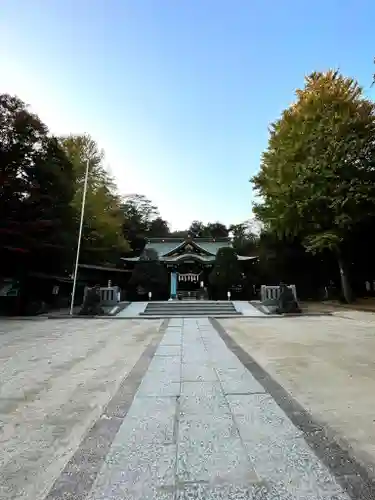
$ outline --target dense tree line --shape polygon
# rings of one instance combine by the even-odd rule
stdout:
[[[195,220],[188,228],[172,231],[167,220],[162,218],[157,207],[143,194],[120,195],[115,182],[104,165],[104,153],[89,135],[54,137],[43,122],[18,97],[0,94],[0,275],[6,276],[34,271],[68,275],[72,272],[77,240],[85,170],[88,161],[90,171],[85,211],[81,255],[81,262],[88,264],[122,266],[121,256],[142,256],[148,237],[188,237],[232,238],[234,250],[239,254],[259,256],[257,267],[252,269],[252,282],[262,283],[293,282],[307,296],[312,296],[331,282],[341,283],[342,297],[349,301],[355,292],[360,294],[366,280],[371,282],[375,279],[374,252],[375,216],[375,104],[365,96],[358,82],[335,71],[309,74],[303,88],[296,91],[296,99],[271,126],[268,147],[263,154],[259,172],[251,180],[260,201],[254,205],[255,219],[227,226],[219,221],[207,223]],[[222,287],[220,273],[211,279]],[[221,257],[230,263],[232,258],[229,254]],[[236,276],[239,271],[230,264]],[[145,257],[144,270],[149,265]]]
[[[17,97],[0,94],[0,248],[2,252],[1,264],[3,271],[9,271],[9,261],[13,261],[15,270],[20,268],[56,272],[71,271],[76,244],[85,169],[88,161],[90,170],[87,193],[82,244],[82,258],[87,262],[105,262],[115,259],[129,248],[122,231],[122,213],[120,209],[120,199],[113,181],[103,166],[103,154],[89,136],[52,137],[44,123]]]
[[[88,187],[85,208],[81,254],[81,262],[87,264],[110,265],[115,266],[121,264],[120,257],[126,255],[141,255],[147,239],[151,237],[185,237],[189,234],[196,237],[227,237],[232,230],[235,243],[242,252],[254,251],[254,236],[249,225],[245,223],[227,227],[219,222],[205,224],[194,220],[190,227],[180,231],[171,231],[168,222],[161,217],[157,207],[142,194],[120,195],[114,180],[104,166],[104,153],[89,135],[72,135],[64,137],[54,137],[39,117],[18,97],[2,94],[0,100],[0,225],[1,276],[33,271],[71,275],[76,247],[85,173],[88,161],[89,167]]]

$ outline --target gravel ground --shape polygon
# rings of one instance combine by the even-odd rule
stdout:
[[[0,321],[0,499],[23,499],[38,500],[44,497],[87,431],[100,416],[123,380],[131,370],[151,340],[157,336],[160,321],[130,321],[122,322],[111,320],[62,319],[58,320]]]

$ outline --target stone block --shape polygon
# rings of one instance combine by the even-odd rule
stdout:
[[[178,382],[174,382],[166,380],[162,381],[157,377],[153,376],[147,376],[142,382],[139,387],[137,394],[138,396],[149,397],[171,397],[180,395],[181,384]]]
[[[350,500],[349,496],[340,488],[334,477],[316,456],[306,443],[303,438],[289,439],[280,436],[278,441],[271,439],[260,439],[256,442],[245,442],[249,456],[260,478],[266,481],[275,491],[284,492],[291,498],[297,498],[327,500]]]
[[[175,479],[176,449],[175,445],[157,446],[151,442],[147,444],[143,441],[138,445],[123,443],[116,440],[112,447],[104,465],[96,480],[89,496],[90,500],[126,499],[131,500],[170,500],[174,499]]]
[[[221,389],[219,382],[181,382],[180,410],[182,414],[192,414],[196,413],[200,414],[204,413],[211,414],[219,414],[230,413],[229,407]]]
[[[155,356],[181,356],[181,349],[180,345],[159,345],[159,346],[156,351]]]
[[[295,427],[287,416],[276,403],[272,397],[267,394],[255,394],[251,395],[227,395],[228,406],[235,417],[242,439],[248,441],[258,441],[263,437],[271,439],[278,440],[279,436],[285,439],[298,437],[302,435],[301,431]]]
[[[198,483],[196,484],[188,484],[180,488],[177,494],[176,500],[281,500],[281,497],[277,496],[270,496],[267,487],[261,484],[243,484],[221,484],[215,485]]]
[[[202,381],[200,382],[209,381],[218,381],[216,373],[212,367],[208,364],[194,363],[182,363],[181,377],[182,381]]]
[[[264,387],[255,379],[251,373],[238,363],[238,367],[234,368],[217,368],[218,376],[225,394],[235,394],[258,393],[264,393],[265,391]]]
[[[235,425],[230,415],[215,416],[203,414],[191,416],[181,417],[179,422],[178,443],[177,474],[179,481],[202,481],[235,483],[240,481],[248,483],[257,482],[258,478],[254,470],[240,439]]]

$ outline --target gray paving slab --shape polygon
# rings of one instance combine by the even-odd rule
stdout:
[[[238,431],[230,414],[217,416],[202,415],[191,415],[180,418],[179,425],[177,466],[177,476],[180,481],[196,482],[205,481],[212,483],[234,483],[238,482],[255,483],[260,482],[258,478],[241,441]]]
[[[132,405],[111,447],[101,471],[96,480],[89,498],[93,500],[125,498],[130,499],[174,499],[176,456],[175,429],[175,421],[177,406],[177,397],[143,397],[143,391],[141,385]]]
[[[155,356],[152,360],[149,366],[149,371],[163,371],[176,367],[181,368],[181,357],[179,356]]]
[[[257,500],[281,500],[280,496],[271,496],[268,488],[261,484],[251,484],[237,485],[239,484],[210,485],[199,483],[187,484],[180,488],[176,496],[176,500]],[[285,497],[284,500],[288,500]]]
[[[165,346],[181,346],[181,336],[172,334],[168,334],[168,336],[166,335],[160,345]]]
[[[217,368],[218,377],[221,383],[224,394],[230,395],[231,394],[265,393],[264,387],[245,369],[238,366],[232,368],[230,364],[227,365],[230,367]]]
[[[230,410],[235,417],[242,439],[246,441],[256,442],[265,437],[269,440],[277,442],[281,435],[284,439],[301,437],[302,432],[296,428],[270,395],[264,394],[238,395],[228,395],[227,398]]]
[[[206,363],[199,364],[193,363],[183,363],[181,368],[181,381],[198,381],[205,382],[214,381],[218,381],[217,373],[211,365]]]
[[[88,498],[92,500],[116,500],[124,499],[139,500],[144,499],[151,500],[155,498],[159,500],[174,499],[175,477],[176,445],[156,445],[152,442],[142,441],[136,445],[120,442],[114,443],[103,467]]]
[[[167,379],[161,380],[155,377],[153,373],[149,375],[151,376],[146,376],[140,385],[139,390],[140,395],[144,397],[176,397],[180,395],[181,387],[180,382],[173,382]]]
[[[170,382],[181,382],[181,365],[176,363],[172,363],[168,365],[161,363],[156,363],[152,365],[149,376],[153,375],[152,376],[153,378],[157,378],[163,379]],[[156,359],[161,359],[159,358],[153,358]]]
[[[181,382],[180,409],[182,414],[200,414],[221,415],[227,413],[231,413],[226,399],[223,393],[219,382]]]
[[[128,427],[123,428],[121,432],[126,432],[131,435],[127,438],[131,444],[144,441],[151,441],[156,444],[173,444],[174,440],[174,429],[177,405],[177,397],[167,397],[157,398],[143,397],[139,395],[134,401],[127,415]]]
[[[167,345],[161,344],[163,345],[160,345],[155,354],[155,356],[181,356],[181,345]]]
[[[281,432],[277,441],[262,437],[256,442],[246,442],[245,446],[248,450],[249,456],[259,476],[280,492],[287,492],[291,498],[297,498],[327,500],[349,500],[348,496],[340,487],[330,472],[318,459],[302,438],[292,439],[285,439]]]

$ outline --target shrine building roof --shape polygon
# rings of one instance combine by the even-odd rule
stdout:
[[[218,249],[225,247],[233,247],[230,238],[195,238],[189,237],[185,239],[181,238],[150,238],[148,239],[144,250],[152,249],[157,252],[160,261],[169,262],[178,262],[189,258],[193,258],[205,262],[214,262]],[[251,260],[255,257],[238,256],[238,260]],[[122,258],[127,261],[139,261],[139,257]]]

